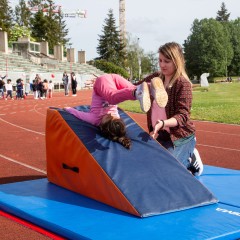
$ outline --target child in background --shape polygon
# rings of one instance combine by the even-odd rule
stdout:
[[[49,98],[52,98],[52,95],[54,86],[52,82],[52,80],[50,80],[48,86],[48,90]]]
[[[48,80],[46,79],[44,79],[43,84],[43,98],[47,99],[48,85]]]
[[[5,84],[6,92],[7,92],[5,100],[7,100],[8,96],[10,96],[11,100],[14,100],[12,96],[13,88],[11,81],[11,79],[8,79],[7,82],[6,86]]]
[[[30,84],[28,80],[25,85],[25,96],[27,97],[30,91]]]
[[[17,88],[16,93],[17,91],[16,99],[20,99],[23,100],[24,99],[23,96],[23,80],[21,79],[17,79],[16,83],[17,81],[16,90]]]

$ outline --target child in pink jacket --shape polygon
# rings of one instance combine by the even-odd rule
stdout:
[[[120,118],[117,107],[117,104],[127,100],[139,100],[143,112],[147,112],[150,108],[150,97],[149,90],[148,86],[146,82],[136,87],[130,82],[119,75],[115,74],[106,74],[97,78],[94,84],[91,104],[89,112],[85,112],[79,111],[73,108],[66,107],[65,110],[78,118],[82,120],[90,123],[96,126],[99,126],[102,133],[105,137],[113,141],[119,142],[121,144],[125,147],[129,149],[131,145],[131,141],[126,135],[126,128],[124,122]]]

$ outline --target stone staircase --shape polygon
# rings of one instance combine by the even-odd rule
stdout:
[[[13,72],[24,72],[27,74],[31,72],[42,73],[50,73],[57,74],[61,73],[62,74],[65,70],[69,73],[71,72],[75,72],[75,74],[85,75],[89,75],[93,74],[100,75],[105,73],[91,65],[87,64],[74,63],[66,62],[60,62],[56,60],[52,60],[47,58],[45,59],[52,63],[50,64],[37,64],[27,58],[25,58],[14,53],[4,54],[6,53],[0,52],[0,72],[6,72],[4,71]]]

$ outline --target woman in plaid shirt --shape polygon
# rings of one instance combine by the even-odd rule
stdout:
[[[145,81],[151,84],[150,85],[151,95],[155,98],[151,98],[151,107],[147,114],[148,129],[152,136],[163,146],[170,152],[193,174],[197,176],[201,175],[203,169],[203,165],[197,149],[195,148],[196,142],[195,131],[195,127],[193,123],[190,119],[190,112],[192,104],[192,86],[185,69],[185,61],[181,46],[173,41],[160,47],[158,52],[159,54],[159,60],[160,72],[156,72],[145,78],[141,82]],[[161,95],[163,104],[168,99],[164,109],[164,105],[154,100],[157,97],[153,95]],[[151,89],[159,89],[155,92]],[[155,85],[154,88],[151,87]]]

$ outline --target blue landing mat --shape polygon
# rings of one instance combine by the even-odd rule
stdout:
[[[7,184],[0,185],[0,209],[20,217],[37,225],[69,239],[97,239],[101,240],[136,239],[166,240],[171,239],[195,239],[240,239],[240,171],[214,167],[205,166],[204,174],[198,179],[219,199],[219,203],[215,204],[172,213],[155,216],[141,219],[115,209],[108,206],[62,188],[50,183],[45,179],[36,180]]]

